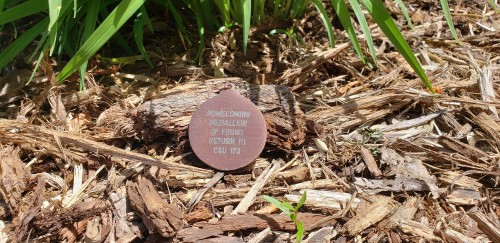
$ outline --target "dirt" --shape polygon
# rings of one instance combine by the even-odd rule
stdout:
[[[78,76],[56,87],[51,84],[51,72],[62,67],[48,57],[33,82],[26,86],[20,85],[30,77],[30,70],[19,69],[1,77],[0,104],[0,237],[6,242],[36,241],[41,242],[284,242],[295,241],[295,224],[275,206],[261,197],[267,195],[296,204],[304,191],[308,198],[298,212],[298,220],[304,223],[306,242],[500,242],[500,193],[498,186],[500,175],[500,121],[498,114],[500,86],[499,63],[500,32],[496,30],[499,18],[485,1],[463,3],[451,6],[460,42],[453,40],[436,1],[411,2],[410,14],[415,28],[409,28],[397,7],[389,7],[434,86],[437,94],[431,94],[378,28],[372,28],[380,66],[371,69],[356,56],[344,32],[336,30],[336,46],[329,49],[326,34],[313,8],[302,21],[290,22],[305,42],[282,35],[269,36],[269,25],[252,29],[247,55],[242,55],[239,29],[214,34],[199,63],[191,63],[197,49],[182,50],[172,37],[175,33],[160,33],[145,39],[154,65],[152,69],[143,62],[122,66],[106,63],[97,56],[92,60],[85,81],[86,91],[78,91]],[[186,134],[190,116],[199,105],[229,83],[236,85],[240,94],[252,100],[264,114],[269,134],[266,146],[259,158],[249,167],[233,172],[215,172],[192,153]],[[255,88],[266,94],[255,99]]]

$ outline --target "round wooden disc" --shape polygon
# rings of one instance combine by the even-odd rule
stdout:
[[[236,91],[230,89],[221,91],[220,94],[204,102],[192,116],[189,127],[189,139],[192,149],[199,159],[215,169],[226,171],[235,170],[246,166],[253,162],[261,153],[266,143],[267,131],[265,119],[259,109],[248,99],[238,94]]]

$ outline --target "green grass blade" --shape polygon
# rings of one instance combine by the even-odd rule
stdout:
[[[447,0],[440,0],[440,1],[446,21],[450,29],[452,35],[458,43],[460,41],[456,32],[449,7],[448,2]]]
[[[400,8],[410,28],[413,29],[413,25],[410,17],[408,13],[407,9],[402,0],[395,0],[398,5]]]
[[[413,69],[415,72],[421,79],[427,87],[431,93],[434,93],[432,86],[420,64],[406,41],[388,12],[385,8],[383,3],[379,0],[360,0],[379,27],[384,33]]]
[[[0,0],[0,17],[2,13],[5,6],[5,2],[4,0]],[[0,33],[3,29],[3,26],[5,25],[0,25]]]
[[[59,18],[59,14],[62,6],[62,4],[61,0],[50,0],[48,1],[49,9],[49,16],[50,20],[48,28],[49,31],[51,31],[52,27],[56,24]]]
[[[300,243],[302,240],[304,232],[304,226],[303,222],[299,221],[297,221],[296,224],[296,229],[297,231],[295,236],[296,236],[297,243]]]
[[[201,13],[202,9],[200,2],[197,0],[191,0],[188,4],[188,6],[195,14],[198,30],[200,40],[199,41],[199,47],[197,53],[197,54],[194,59],[196,63],[202,55],[204,50],[205,44],[205,29],[203,17]]]
[[[340,20],[342,25],[346,31],[350,40],[353,45],[353,47],[363,63],[367,63],[366,57],[364,55],[362,50],[353,25],[350,16],[349,11],[346,4],[344,0],[331,0],[331,2]]]
[[[251,4],[251,0],[243,0],[241,1],[242,7],[242,15],[243,41],[243,45],[244,55],[246,55],[247,50],[248,46],[248,42],[250,26],[250,23],[252,11]]]
[[[10,8],[3,12],[0,16],[0,25],[2,25],[24,17],[29,16],[42,11],[46,10],[48,7],[48,2],[43,0],[31,0],[26,2],[25,2],[14,7]]]
[[[366,19],[359,4],[358,0],[349,0],[351,6],[353,10],[360,25],[362,31],[365,37],[368,48],[371,55],[375,64],[375,66],[379,66],[378,65],[377,53],[374,45],[372,36]]]
[[[231,25],[230,10],[230,4],[229,0],[214,0],[215,3],[222,18],[225,27],[229,27]]]
[[[30,44],[31,44],[36,37],[46,29],[49,23],[49,18],[47,17],[42,20],[28,30],[19,37],[11,44],[4,50],[0,54],[0,70],[3,68],[11,61],[22,51]]]
[[[57,82],[61,82],[69,76],[81,66],[86,61],[90,58],[109,40],[130,17],[144,4],[145,0],[124,0],[118,4],[114,10],[110,14],[95,31],[65,66],[56,78]]]
[[[334,47],[335,41],[334,33],[333,32],[333,28],[328,15],[325,8],[322,3],[321,0],[312,0],[315,6],[319,13],[324,25],[327,32],[330,44],[330,47]]]
[[[265,195],[264,194],[263,199],[273,204],[277,207],[284,213],[288,216],[290,217],[291,213],[289,208],[283,205],[283,203],[272,197]]]
[[[305,202],[307,197],[306,192],[307,191],[304,191],[299,201],[296,206],[297,211]]]
[[[85,20],[85,26],[83,30],[82,37],[80,41],[80,46],[82,46],[86,40],[90,37],[95,30],[95,26],[97,22],[98,14],[98,10],[100,7],[100,0],[90,0],[87,5]],[[79,67],[80,73],[80,90],[85,90],[84,81],[88,63],[88,61],[86,61]]]
[[[120,32],[116,32],[112,37],[112,40],[122,48],[127,54],[128,55],[132,55],[135,53],[129,45],[127,41]],[[100,15],[102,18],[103,19],[107,18],[110,14],[110,12],[105,7],[99,9]],[[103,2],[100,3],[103,4]]]
[[[500,12],[500,10],[498,6],[495,2],[494,0],[488,0],[488,2],[495,12],[498,13]]]
[[[220,24],[217,19],[217,17],[214,13],[212,0],[209,1],[205,0],[197,0],[201,2],[200,3],[202,12],[201,13],[203,16],[203,21],[207,29],[212,30],[217,30],[220,25]]]
[[[134,37],[135,42],[139,50],[146,61],[150,67],[153,67],[153,65],[146,50],[145,49],[143,42],[144,26],[146,25],[147,19],[148,17],[142,11],[140,12],[139,12],[137,17],[134,21],[133,29]]]
[[[154,31],[152,23],[150,18],[149,17],[148,13],[144,5],[142,7],[141,5],[140,11],[144,16],[144,21],[145,25],[146,25],[151,33],[154,33]]]
[[[186,29],[183,23],[181,16],[173,4],[171,0],[167,0],[165,3],[165,4],[167,8],[170,12],[174,18],[175,23],[178,29],[181,34],[182,38],[186,41],[188,45],[191,45],[191,42],[186,31]]]

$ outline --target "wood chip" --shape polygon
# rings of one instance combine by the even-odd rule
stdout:
[[[9,208],[13,214],[21,203],[21,201],[23,192],[28,189],[28,186],[30,178],[30,169],[24,166],[25,165],[19,157],[20,149],[12,146],[4,146],[0,148],[0,194],[9,207]]]
[[[194,224],[195,227],[206,229],[220,230],[226,232],[233,232],[251,229],[260,229],[262,230],[269,227],[273,230],[291,231],[295,231],[295,225],[291,219],[286,215],[282,214],[278,215],[274,214],[270,215],[250,214],[244,214],[242,215],[234,215],[223,217],[220,221],[214,222],[199,222]],[[328,217],[321,214],[317,214],[300,212],[297,216],[299,221],[303,222],[305,228]],[[334,224],[336,221],[332,219],[316,226],[315,228],[320,228]]]
[[[376,163],[375,159],[371,153],[367,148],[363,147],[360,148],[362,158],[373,177],[377,178],[382,176],[382,173],[378,167],[377,163]]]
[[[488,237],[492,242],[500,242],[500,230],[499,226],[495,223],[495,221],[488,217],[484,214],[480,212],[472,212],[467,214],[478,224],[479,229],[481,229]]]
[[[461,154],[476,161],[477,161],[482,158],[487,158],[488,156],[489,155],[482,151],[481,150],[452,138],[445,136],[440,136],[438,140],[438,143],[442,145],[444,147],[451,150]]]
[[[349,235],[354,236],[358,234],[395,212],[398,207],[398,203],[391,198],[387,197],[381,197],[377,202],[370,205],[351,219],[343,226],[343,230],[349,233]]]
[[[429,227],[424,224],[414,221],[408,220],[410,221],[400,221],[399,223],[399,227],[403,232],[411,234],[422,237],[428,241],[435,242],[442,242],[443,240],[433,234],[433,229]]]
[[[260,191],[268,182],[271,178],[275,171],[276,171],[280,168],[282,164],[282,160],[274,160],[266,169],[256,180],[254,184],[250,190],[241,201],[231,214],[232,215],[240,214],[241,213],[245,213],[255,200],[255,198]]]
[[[265,229],[258,233],[246,242],[249,243],[259,243],[266,242],[266,239],[273,234],[270,228],[269,227]]]
[[[318,208],[326,208],[330,209],[341,210],[345,208],[348,202],[351,198],[352,194],[340,192],[336,192],[323,190],[301,190],[300,195],[292,194],[286,194],[285,198],[290,201],[296,203],[299,201],[303,192],[307,192],[307,197],[306,201],[304,205],[311,207]],[[361,199],[355,198],[351,206],[352,208],[356,208]]]
[[[182,211],[174,205],[168,203],[162,199],[150,181],[143,177],[139,177],[136,183],[128,181],[127,186],[127,192],[131,206],[142,219],[150,233],[158,232],[165,237],[173,236],[183,225],[183,218]]]

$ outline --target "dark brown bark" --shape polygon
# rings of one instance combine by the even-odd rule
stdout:
[[[194,84],[190,83],[177,87],[177,91],[172,91],[164,97],[151,100],[144,103],[138,107],[133,117],[135,121],[135,129],[143,139],[153,139],[166,134],[172,134],[177,138],[176,140],[182,142],[186,142],[186,136],[191,116],[202,103],[218,94],[218,92],[226,88],[231,83],[235,85],[235,89],[241,95],[250,99],[259,109],[264,115],[266,122],[268,133],[267,141],[268,145],[284,150],[289,150],[294,147],[301,145],[305,141],[306,131],[306,121],[303,113],[299,107],[290,89],[284,86],[274,85],[255,85],[249,84],[238,78],[229,78],[225,79],[214,79],[205,81],[203,84]]]

